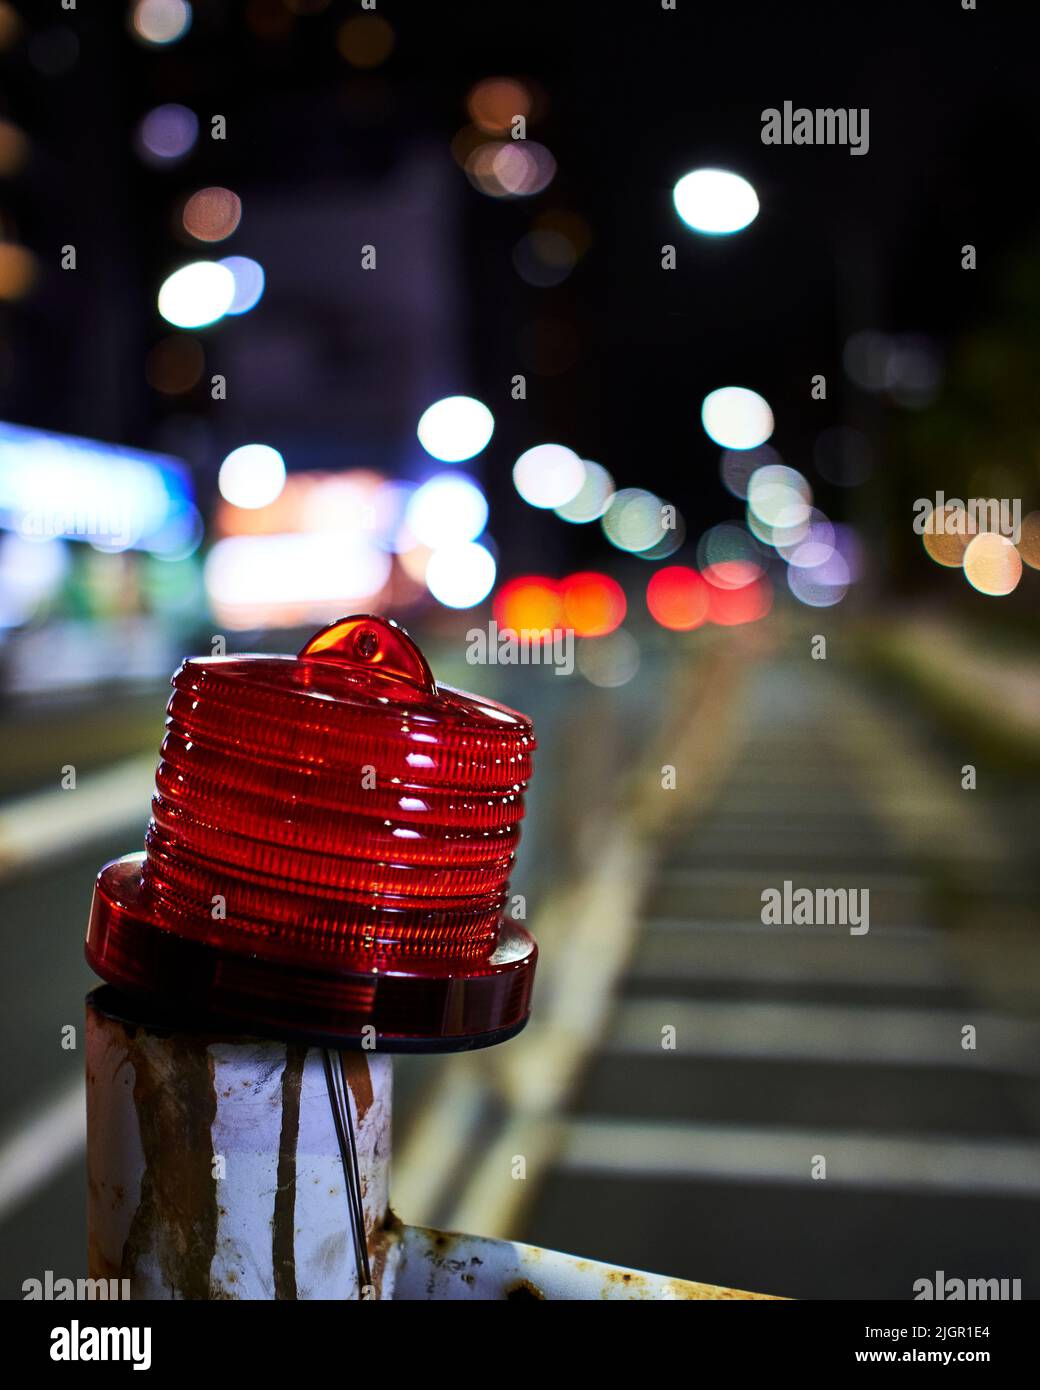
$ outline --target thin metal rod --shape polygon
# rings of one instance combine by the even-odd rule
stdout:
[[[337,1054],[338,1060],[338,1077],[333,1066],[332,1055],[328,1048],[322,1048],[323,1064],[335,1130],[343,1168],[352,1229],[355,1259],[358,1276],[358,1297],[363,1300],[365,1289],[371,1287],[371,1275],[364,1219],[358,1156],[348,1088],[341,1054]]]

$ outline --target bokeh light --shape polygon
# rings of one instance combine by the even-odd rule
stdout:
[[[579,638],[602,637],[616,630],[624,620],[628,608],[624,592],[616,580],[602,573],[587,571],[573,574],[565,578],[560,585],[564,625],[572,629]]]
[[[23,23],[21,17],[13,5],[4,0],[0,0],[0,52],[5,52],[15,44],[21,37],[23,33]]]
[[[773,593],[771,584],[765,576],[761,576],[738,588],[722,588],[716,585],[708,585],[709,603],[708,619],[711,623],[721,626],[736,626],[756,621],[766,616],[771,609]]]
[[[513,467],[513,482],[521,497],[532,506],[544,509],[558,508],[574,500],[579,493],[585,480],[586,472],[583,462],[575,452],[560,444],[548,443],[532,447],[519,456]]]
[[[31,620],[45,603],[54,596],[70,567],[69,547],[63,540],[54,538],[44,540],[28,539],[15,533],[0,532],[0,629],[18,626]]]
[[[261,265],[252,258],[241,256],[227,256],[217,263],[230,272],[233,278],[233,294],[231,303],[226,312],[235,316],[247,313],[257,305],[263,295],[265,287],[265,274]]]
[[[995,532],[981,532],[972,539],[964,552],[963,567],[966,580],[979,592],[988,596],[1006,596],[1016,588],[1022,576],[1022,558],[1015,546],[1008,538]]]
[[[751,583],[764,573],[765,550],[745,528],[731,523],[722,523],[704,532],[697,545],[697,557],[701,575],[710,584],[718,588],[739,589]]]
[[[131,29],[135,36],[143,42],[155,46],[164,46],[177,41],[189,31],[192,18],[192,6],[185,0],[136,0],[131,13]]]
[[[843,363],[847,376],[862,390],[872,393],[885,393],[899,405],[912,409],[919,409],[929,404],[935,397],[942,381],[943,370],[938,351],[930,339],[920,334],[904,334],[892,335],[874,330],[862,330],[850,335],[843,348]]]
[[[28,136],[14,124],[6,119],[0,118],[0,177],[11,177],[22,171],[29,157],[31,146]]]
[[[593,685],[604,688],[617,688],[626,684],[636,675],[640,664],[640,653],[638,644],[633,636],[623,627],[600,639],[577,641],[576,665],[580,673]]]
[[[785,465],[767,465],[755,471],[748,483],[747,516],[749,529],[761,541],[776,546],[795,544],[807,535],[813,512],[811,487],[801,473]]]
[[[815,608],[833,607],[844,599],[852,579],[848,564],[838,551],[834,551],[823,563],[809,568],[789,566],[787,570],[787,582],[789,590],[798,601],[807,606]]]
[[[31,290],[36,281],[38,272],[36,257],[26,248],[12,242],[0,241],[0,301],[14,301],[22,298]]]
[[[187,559],[200,548],[206,530],[203,519],[195,504],[186,503],[170,517],[156,541],[149,546],[149,552],[153,557],[166,563],[174,563]]]
[[[601,525],[608,540],[619,549],[631,553],[648,552],[666,539],[664,503],[658,496],[644,489],[626,487],[615,494],[601,520]]]
[[[426,584],[434,598],[444,605],[454,609],[470,608],[481,602],[492,590],[496,575],[496,563],[489,550],[478,542],[468,542],[435,549],[427,564],[425,576]]]
[[[1023,519],[1021,525],[1021,534],[1018,548],[1023,561],[1032,568],[1040,570],[1040,511],[1034,511],[1027,514]]]
[[[753,449],[743,450],[726,449],[720,457],[720,476],[725,487],[734,496],[741,499],[746,499],[749,480],[757,469],[772,464],[782,464],[782,458],[778,451],[770,445],[766,444]]]
[[[152,109],[142,119],[136,131],[136,144],[139,153],[147,162],[159,165],[173,163],[183,159],[195,145],[198,134],[198,120],[194,112],[187,107],[176,103],[168,103]]]
[[[670,630],[687,631],[701,626],[708,618],[711,599],[709,587],[701,575],[695,570],[686,566],[669,566],[656,571],[648,582],[646,596],[648,610],[657,623]]]
[[[474,541],[483,531],[488,519],[488,505],[483,492],[474,481],[458,473],[441,473],[423,483],[409,498],[405,512],[405,524],[410,534],[420,543],[432,549]]]
[[[555,175],[556,165],[554,158],[545,146],[533,141],[492,141],[478,144],[466,157],[464,168],[471,183],[485,195],[497,198],[511,198],[532,196],[546,189]]]
[[[608,470],[598,463],[588,460],[581,460],[585,471],[583,483],[577,494],[568,502],[554,508],[555,514],[562,519],[573,524],[585,524],[599,519],[605,513],[615,492],[614,481]]]
[[[336,44],[340,55],[353,67],[366,70],[378,67],[390,56],[395,44],[395,33],[390,23],[375,13],[355,16],[345,21],[337,31]]]
[[[811,508],[808,523],[800,534],[789,540],[780,539],[776,543],[777,552],[791,565],[797,568],[811,569],[826,562],[836,549],[836,535],[835,528],[826,516],[816,508]]]
[[[172,273],[161,286],[158,297],[158,308],[162,317],[175,326],[187,328],[202,327],[214,322],[230,311],[235,296],[236,282],[231,270],[223,264],[207,261],[197,261],[189,264]]]
[[[773,433],[774,419],[769,405],[761,395],[747,388],[736,386],[728,386],[713,390],[702,401],[701,418],[704,429],[712,440],[724,448],[739,450],[753,449],[765,443]]]
[[[201,343],[196,339],[185,334],[176,334],[164,338],[154,345],[148,354],[145,365],[146,379],[151,386],[164,394],[175,395],[191,390],[199,382],[204,368],[204,353]]]
[[[267,506],[277,498],[285,486],[286,472],[283,456],[271,446],[255,443],[241,446],[229,453],[221,465],[218,476],[218,488],[223,498],[234,506],[245,509],[255,509]]]
[[[512,259],[516,271],[525,282],[537,288],[550,288],[562,283],[576,264],[577,256],[575,248],[568,238],[560,232],[549,228],[536,228],[524,236],[514,247]]]
[[[667,513],[665,509],[666,505],[661,501],[658,510],[659,531],[657,540],[649,547],[631,552],[640,560],[650,562],[661,560],[674,554],[682,547],[686,539],[686,524],[681,514],[673,508]]]
[[[690,172],[679,180],[673,190],[674,205],[682,221],[693,230],[710,235],[732,234],[748,226],[758,214],[759,202],[753,186],[740,175],[720,169],[707,168]]]
[[[961,568],[966,550],[977,530],[974,519],[964,508],[947,504],[940,510],[933,509],[924,521],[921,536],[923,546],[930,558],[941,566],[949,568]]]
[[[187,200],[182,213],[182,222],[185,230],[196,239],[205,242],[217,242],[225,239],[237,229],[241,218],[241,201],[235,193],[226,188],[215,186],[201,189]]]
[[[532,109],[532,98],[529,89],[518,80],[505,77],[495,77],[481,80],[472,88],[467,98],[467,108],[471,119],[480,130],[489,134],[499,135],[508,133],[516,116],[529,117]]]
[[[242,535],[223,538],[214,545],[205,562],[204,575],[209,600],[218,621],[237,629],[269,625],[291,625],[330,620],[379,595],[390,575],[391,561],[387,553],[360,541],[345,546],[341,537],[332,532],[323,534]]]
[[[525,575],[515,577],[500,586],[493,599],[493,615],[500,629],[518,632],[552,632],[563,627],[565,622],[561,586],[556,580],[540,575]]]
[[[451,463],[466,460],[478,454],[488,445],[494,431],[494,418],[488,407],[478,400],[467,396],[458,395],[437,400],[422,413],[417,428],[418,438],[426,452],[438,460]]]

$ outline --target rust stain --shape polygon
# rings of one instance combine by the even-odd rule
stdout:
[[[520,1279],[507,1288],[504,1299],[511,1301],[545,1301],[545,1294],[527,1279]]]
[[[297,1161],[302,1083],[307,1047],[287,1044],[286,1058],[281,1081],[281,1124],[277,1170],[277,1184],[272,1222],[272,1259],[275,1299],[295,1301],[297,1296],[295,1261],[295,1212]]]
[[[361,1052],[344,1052],[340,1054],[347,1085],[354,1099],[357,1116],[357,1124],[360,1129],[367,1112],[373,1103],[374,1093],[367,1057]]]
[[[217,1245],[217,1190],[213,1170],[212,1125],[217,1109],[213,1062],[204,1043],[184,1036],[153,1039],[128,1033],[128,1061],[132,1064],[135,1077],[133,1093],[145,1163],[139,1202],[122,1252],[120,1275],[134,1282],[142,1259],[153,1252],[167,1287],[183,1298],[200,1300],[210,1298],[210,1268]]]
[[[391,1252],[399,1242],[404,1228],[396,1213],[388,1206],[383,1220],[368,1238],[371,1277],[376,1299],[381,1299],[388,1258]]]

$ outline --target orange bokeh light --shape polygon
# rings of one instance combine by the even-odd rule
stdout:
[[[713,593],[698,572],[686,566],[668,566],[654,573],[647,586],[647,606],[653,618],[662,626],[672,630],[685,631],[700,627],[708,618]]]
[[[580,637],[600,637],[615,631],[624,620],[627,604],[624,592],[617,581],[604,574],[596,572],[578,572],[564,579],[560,585],[565,623]]]
[[[544,576],[530,575],[515,578],[502,585],[493,599],[493,615],[500,629],[536,631],[557,629],[564,625],[564,613],[561,587],[558,581]]]

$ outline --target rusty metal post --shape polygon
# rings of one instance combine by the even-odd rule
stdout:
[[[391,1297],[400,1249],[388,1212],[392,1071],[390,1057],[357,1051],[342,1054],[355,1135],[371,1284],[360,1285],[348,1196],[320,1048],[213,1032],[191,1033],[158,1028],[124,1018],[107,1008],[107,990],[88,995],[86,1042],[89,1273],[91,1277],[129,1279],[131,1297],[143,1299],[343,1299]]]

